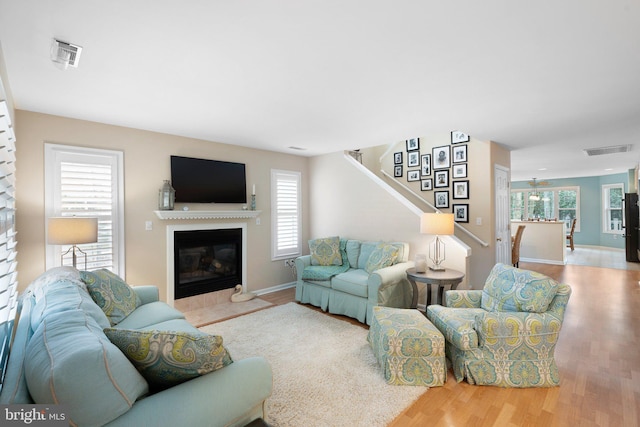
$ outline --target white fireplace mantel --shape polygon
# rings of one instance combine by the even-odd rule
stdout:
[[[224,219],[247,218],[253,218],[257,217],[261,214],[262,210],[223,210],[219,211],[191,210],[157,210],[155,211],[156,216],[162,220],[189,220],[212,219]]]

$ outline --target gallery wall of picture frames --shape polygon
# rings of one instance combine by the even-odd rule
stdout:
[[[406,151],[394,152],[394,178],[400,178],[404,177],[404,169],[406,165],[406,178],[408,182],[420,182],[420,190],[426,192],[433,191],[434,206],[439,209],[447,209],[451,207],[456,222],[469,223],[469,204],[454,203],[450,205],[450,199],[459,200],[468,200],[470,195],[468,175],[468,147],[466,143],[470,142],[470,135],[460,131],[450,131],[450,145],[439,145],[431,148],[428,153],[420,152],[420,137],[405,140]]]

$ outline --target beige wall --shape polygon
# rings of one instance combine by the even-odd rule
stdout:
[[[361,240],[400,241],[409,243],[410,247],[409,259],[413,261],[417,253],[428,254],[428,247],[433,239],[419,233],[419,222],[422,211],[409,203],[404,203],[383,188],[373,179],[365,174],[340,152],[327,155],[314,157],[311,161],[311,186],[310,193],[312,216],[311,220],[312,226],[311,233],[312,237],[323,237],[332,235]],[[469,270],[466,255],[468,249],[457,240],[457,244],[445,236],[447,247],[447,258],[443,265],[465,272]],[[423,289],[420,290],[419,304],[425,301]],[[466,277],[460,289],[468,288]]]
[[[145,131],[18,110],[16,116],[17,156],[17,196],[18,266],[20,289],[24,289],[31,281],[45,270],[44,157],[44,142],[117,150],[124,152],[125,206],[126,280],[132,284],[154,284],[159,286],[162,299],[166,297],[166,226],[181,221],[162,221],[152,212],[157,209],[157,193],[164,179],[170,179],[169,155],[179,155],[242,162],[247,165],[247,186],[256,185],[257,209],[262,210],[260,226],[253,220],[224,220],[216,222],[248,222],[248,272],[246,280],[249,290],[259,290],[295,281],[290,271],[282,261],[271,261],[270,242],[271,233],[270,194],[270,172],[272,168],[298,171],[302,172],[303,194],[307,194],[309,175],[308,158]],[[189,205],[192,209],[207,209],[212,210],[239,209],[241,205]],[[303,199],[303,240],[308,239],[308,203]],[[153,231],[145,231],[145,221],[153,221]],[[188,221],[193,223],[210,221]]]

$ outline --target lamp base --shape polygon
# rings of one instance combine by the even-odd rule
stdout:
[[[432,271],[445,271],[445,268],[440,266],[431,266],[428,268]]]

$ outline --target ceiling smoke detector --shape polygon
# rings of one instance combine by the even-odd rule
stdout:
[[[83,47],[55,39],[53,39],[50,53],[51,59],[60,69],[65,70],[69,67],[77,68],[80,57]]]
[[[594,156],[610,154],[630,152],[632,148],[632,144],[626,144],[628,145],[623,145],[604,147],[588,149],[583,150],[587,156]]]

